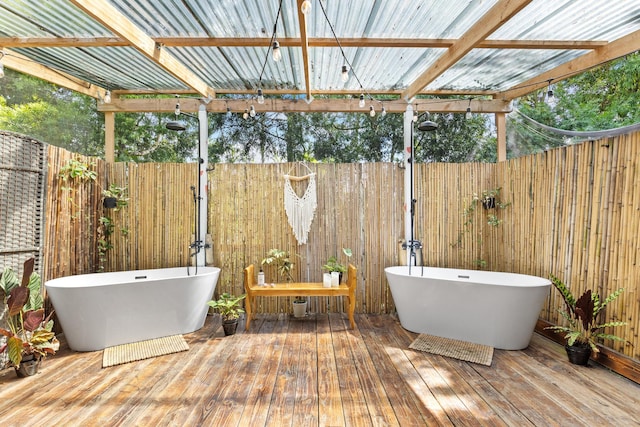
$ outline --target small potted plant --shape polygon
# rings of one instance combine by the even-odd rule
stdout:
[[[278,249],[270,249],[267,255],[261,262],[262,265],[271,265],[275,267],[281,279],[288,281],[293,281],[293,278],[291,274],[294,264],[291,260],[289,252]],[[306,298],[302,296],[294,297],[293,303],[292,301],[293,307],[294,317],[301,318],[306,316],[307,301]]]
[[[126,196],[126,187],[119,187],[112,183],[108,189],[102,191],[103,200],[103,204],[104,208],[109,209],[115,209],[117,210],[127,205],[129,200]]]
[[[24,263],[23,276],[21,284],[11,268],[5,268],[0,279],[0,290],[3,300],[7,307],[7,322],[9,329],[0,328],[0,335],[6,336],[6,343],[0,346],[0,353],[7,351],[10,362],[14,367],[18,376],[23,377],[33,375],[38,371],[41,360],[49,354],[54,354],[59,348],[59,343],[52,329],[54,323],[51,319],[53,312],[46,316],[44,311],[40,277],[34,270],[34,259],[30,258]]]
[[[342,282],[342,275],[347,272],[347,267],[345,264],[341,264],[336,256],[330,256],[327,261],[321,268],[329,272],[338,272],[340,276],[339,282]],[[343,248],[342,250],[343,254],[349,258],[352,256],[352,250],[349,248]]]
[[[228,293],[224,293],[216,300],[212,300],[207,303],[208,305],[220,313],[222,320],[222,324],[225,336],[233,335],[236,331],[239,317],[245,311],[241,308],[240,303],[246,296],[246,293],[239,296],[234,296]]]
[[[562,317],[567,321],[568,325],[547,327],[547,329],[566,334],[567,343],[565,347],[570,362],[579,365],[587,365],[592,352],[596,353],[600,351],[596,345],[596,339],[609,339],[624,342],[628,341],[615,335],[605,333],[604,328],[626,325],[626,322],[617,321],[602,323],[597,322],[596,317],[609,303],[613,301],[623,292],[625,288],[617,289],[602,302],[597,292],[592,292],[589,288],[576,300],[567,285],[551,274],[550,278],[555,288],[560,292],[565,304],[565,310],[560,310]]]

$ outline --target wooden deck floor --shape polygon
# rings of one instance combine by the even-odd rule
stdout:
[[[46,360],[36,377],[18,379],[11,369],[0,372],[0,425],[145,426],[423,426],[452,425],[571,426],[576,425],[621,426],[640,425],[640,386],[598,366],[576,367],[568,363],[562,347],[536,334],[525,351],[495,351],[492,366],[488,367],[410,350],[408,346],[417,335],[407,332],[390,316],[356,315],[357,329],[349,330],[345,314],[330,314],[300,320],[284,315],[259,315],[248,334],[241,324],[235,336],[223,338],[218,315],[209,317],[203,330],[185,336],[190,347],[189,351],[109,368],[101,369],[102,352],[80,353],[64,350]]]

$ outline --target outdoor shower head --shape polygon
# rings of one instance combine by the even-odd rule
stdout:
[[[177,131],[183,131],[187,128],[186,127],[182,122],[178,121],[170,121],[166,123],[166,128],[170,130]]]
[[[437,129],[438,125],[434,122],[429,120],[425,120],[418,125],[418,130],[423,131],[433,131]]]

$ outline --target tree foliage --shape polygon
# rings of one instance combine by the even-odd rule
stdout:
[[[551,85],[547,88],[534,92],[519,99],[516,105],[521,112],[539,122],[551,127],[573,131],[607,130],[640,122],[640,55],[636,53]],[[508,137],[510,158],[576,142],[576,138],[568,138],[533,127],[516,116],[512,116],[512,120],[508,121]],[[552,89],[553,97],[547,96],[548,89]]]

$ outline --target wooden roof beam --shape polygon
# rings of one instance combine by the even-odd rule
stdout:
[[[118,47],[131,46],[130,42],[120,37],[20,37],[0,37],[0,46],[11,48],[66,47]],[[594,49],[607,45],[608,41],[574,40],[492,40],[480,41],[474,48],[501,49],[543,49],[566,50],[587,50]],[[456,43],[457,39],[418,39],[396,38],[341,38],[340,43],[343,47],[400,48],[449,48]],[[157,43],[169,47],[260,47],[269,45],[270,39],[266,38],[226,38],[204,37],[160,37],[153,40]],[[309,47],[336,47],[338,42],[333,38],[306,38]],[[301,38],[278,38],[281,47],[294,47],[301,46],[303,42]]]
[[[2,59],[4,66],[19,72],[30,75],[43,80],[88,96],[99,99],[105,96],[106,90],[83,81],[65,73],[39,64],[28,58],[16,52],[7,49],[3,49],[5,55]]]
[[[253,104],[257,113],[272,112],[325,112],[334,113],[345,112],[369,114],[369,104],[364,108],[359,108],[359,99],[315,99],[311,104],[302,99],[289,100],[277,99],[265,99],[265,104],[259,104],[246,100],[224,100],[219,98],[210,101],[207,105],[207,111],[213,113],[226,113],[228,106],[234,112],[238,113],[243,112]],[[421,99],[413,103],[420,111],[460,113],[464,113],[469,105],[474,113],[509,113],[512,109],[511,103],[501,100],[480,100],[472,99],[470,104],[468,99]],[[123,99],[114,98],[110,104],[98,104],[98,111],[105,112],[148,112],[173,113],[175,108],[175,98],[148,99]],[[383,101],[374,101],[372,104],[378,113],[383,105],[388,113],[405,113],[408,103],[402,100]],[[190,98],[180,98],[181,110],[187,112],[196,112],[201,104],[200,99]]]
[[[551,82],[557,82],[563,80],[610,61],[635,52],[640,48],[640,29],[595,50],[557,67],[519,84],[513,88],[499,93],[495,96],[504,100],[511,100],[525,95],[541,88],[545,87]]]
[[[106,0],[70,0],[73,4],[114,33],[126,40],[134,47],[150,59],[158,64],[168,72],[204,97],[215,97],[215,91],[186,67],[171,55],[160,45],[135,25]]]
[[[311,95],[310,73],[309,60],[309,50],[307,29],[306,20],[306,15],[302,14],[301,7],[303,0],[297,0],[297,4],[299,27],[301,38],[301,42],[300,44],[302,52],[303,68],[303,72],[305,84],[306,95],[307,101],[311,101],[313,99]]]
[[[402,96],[407,101],[411,99],[430,83],[443,73],[489,36],[520,11],[529,4],[533,0],[500,0],[483,16],[455,43],[412,83],[403,91]]]

